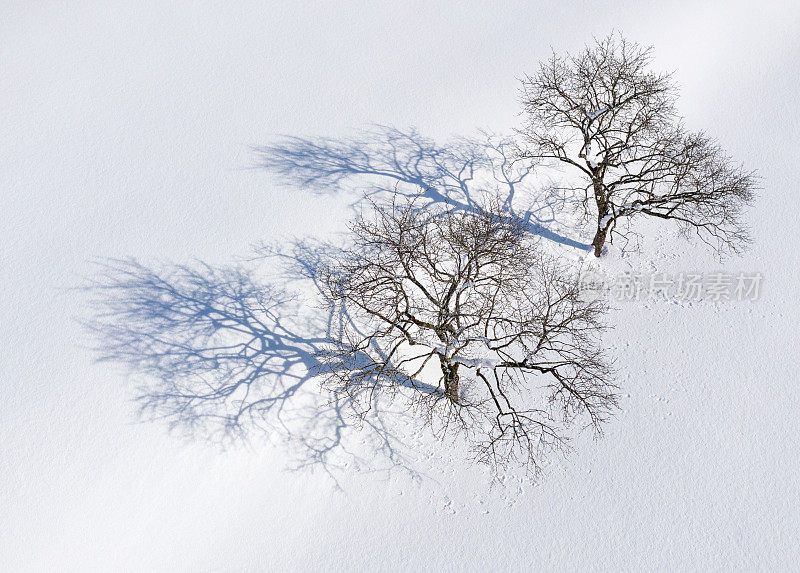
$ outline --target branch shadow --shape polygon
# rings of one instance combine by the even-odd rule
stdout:
[[[166,421],[170,430],[225,446],[260,430],[287,452],[290,470],[321,468],[338,484],[337,475],[344,468],[389,473],[399,469],[419,480],[422,476],[403,453],[417,426],[413,412],[396,407],[389,412],[376,392],[368,412],[353,416],[353,398],[321,392],[318,379],[327,369],[348,367],[319,360],[327,348],[339,341],[349,321],[345,308],[333,313],[315,306],[320,291],[318,268],[334,245],[313,241],[296,241],[276,247],[261,244],[253,257],[238,265],[216,266],[205,264],[148,266],[133,260],[101,260],[99,273],[87,286],[96,313],[85,325],[93,332],[98,360],[121,365],[140,382],[136,398],[142,418]],[[369,179],[366,195],[376,200],[396,192],[465,209],[477,208],[486,192],[500,197],[508,214],[526,220],[532,233],[569,247],[588,250],[589,246],[552,230],[561,200],[553,193],[532,193],[528,179],[532,168],[513,161],[513,142],[487,134],[474,139],[458,138],[441,147],[413,131],[377,126],[352,140],[285,138],[276,144],[259,148],[260,166],[281,176],[282,183],[327,193],[342,190],[361,175]],[[437,394],[441,390],[414,379],[413,389]]]
[[[487,193],[500,197],[504,207],[512,216],[523,218],[532,233],[559,244],[586,251],[592,247],[555,230],[557,212],[563,207],[565,200],[554,188],[534,189],[531,180],[533,165],[514,160],[514,140],[484,132],[473,138],[456,138],[441,146],[414,130],[375,125],[352,138],[308,138],[285,136],[270,144],[253,148],[258,156],[257,166],[277,175],[282,185],[303,188],[322,193],[334,193],[364,177],[369,181],[364,190],[367,197],[386,196],[396,191],[405,196],[423,197],[432,202],[446,203],[456,208],[474,208],[480,201],[480,195]],[[399,184],[407,184],[410,188],[402,188]]]
[[[96,313],[86,325],[95,336],[98,361],[119,364],[141,381],[136,398],[142,418],[167,421],[169,428],[192,438],[203,438],[224,446],[237,439],[247,439],[253,430],[265,431],[272,442],[284,446],[289,456],[288,469],[323,468],[338,485],[337,470],[351,468],[390,472],[400,468],[416,479],[420,476],[401,452],[405,438],[394,430],[402,425],[388,424],[382,404],[376,403],[367,414],[354,419],[350,414],[350,398],[321,393],[315,379],[327,368],[345,367],[321,363],[318,357],[328,344],[334,342],[348,319],[345,313],[321,313],[299,295],[260,280],[255,269],[243,265],[215,267],[204,263],[148,267],[132,259],[99,261],[101,271],[84,289],[90,294]],[[285,265],[287,274],[314,286],[317,269],[327,245],[298,242],[281,251],[260,250],[256,258],[278,260]],[[407,413],[392,411],[391,415],[402,419]]]

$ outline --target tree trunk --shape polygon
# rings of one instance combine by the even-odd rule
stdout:
[[[458,402],[458,393],[459,377],[458,372],[459,364],[451,364],[442,357],[440,361],[443,374],[446,397],[453,402]]]
[[[603,247],[606,239],[607,233],[607,225],[602,226],[599,224],[594,238],[592,244],[594,247],[594,257],[600,257],[602,252]]]
[[[595,178],[593,182],[594,191],[598,212],[598,217],[597,230],[592,242],[595,257],[600,257],[607,235],[609,224],[607,217],[609,211],[607,199],[602,182],[599,178]]]

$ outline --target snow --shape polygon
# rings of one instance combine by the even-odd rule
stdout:
[[[465,366],[472,368],[485,368],[492,369],[502,363],[504,361],[500,358],[484,357],[480,357],[470,358],[457,355],[453,357],[453,361],[457,362]]]
[[[244,2],[227,7],[151,2],[6,3],[0,23],[0,124],[5,128],[0,147],[0,368],[0,566],[5,570],[754,570],[793,570],[800,561],[800,471],[798,334],[796,215],[784,202],[796,193],[796,182],[800,33],[800,6],[793,2],[571,3],[550,7],[525,3],[408,3],[386,8],[374,3],[319,4]],[[276,436],[251,436],[249,444],[228,446],[185,439],[158,422],[138,422],[135,411],[136,380],[112,363],[95,363],[80,323],[93,309],[74,287],[95,271],[94,258],[135,256],[146,262],[199,260],[219,266],[249,255],[251,243],[309,236],[334,239],[345,227],[354,193],[329,194],[283,186],[257,168],[251,148],[282,134],[340,138],[371,122],[417,129],[439,141],[484,127],[503,134],[518,124],[517,79],[554,50],[574,49],[617,28],[631,40],[655,44],[655,66],[676,72],[688,127],[712,134],[736,158],[765,177],[751,217],[755,243],[744,257],[719,263],[705,248],[676,237],[668,227],[654,225],[641,254],[621,253],[615,244],[601,261],[566,245],[565,253],[614,273],[630,270],[671,273],[722,268],[762,273],[761,296],[756,302],[632,302],[613,312],[610,336],[620,373],[621,409],[600,440],[581,434],[567,456],[553,456],[538,483],[512,470],[493,483],[487,470],[470,464],[458,443],[437,444],[406,420],[396,425],[403,465],[395,468],[367,456],[348,458],[330,475],[318,466],[291,472],[292,453]]]

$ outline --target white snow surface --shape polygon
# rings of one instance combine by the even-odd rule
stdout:
[[[795,2],[611,2],[539,3],[455,2],[363,3],[239,2],[4,2],[0,19],[0,214],[0,440],[0,570],[176,571],[339,570],[795,570],[800,562],[800,416],[797,276],[800,229],[791,200],[797,196],[800,68],[800,5]],[[95,271],[95,258],[134,256],[145,262],[199,260],[218,266],[248,255],[251,243],[300,237],[335,238],[352,212],[347,195],[288,188],[255,165],[251,145],[270,143],[279,134],[341,138],[372,122],[417,129],[438,141],[488,128],[504,134],[518,124],[517,79],[555,51],[574,50],[614,29],[635,41],[655,45],[655,67],[673,71],[683,89],[679,105],[691,129],[704,129],[747,166],[760,171],[763,189],[749,215],[755,241],[747,255],[718,262],[706,248],[676,237],[668,227],[654,225],[641,253],[620,253],[617,245],[597,264],[607,272],[725,270],[763,273],[761,298],[751,303],[624,303],[612,313],[609,341],[620,372],[620,411],[599,441],[581,433],[567,456],[553,456],[535,484],[522,471],[508,470],[493,484],[489,471],[466,460],[459,446],[437,445],[413,425],[397,424],[409,468],[389,471],[367,455],[335,471],[335,479],[318,467],[292,471],[291,451],[269,436],[252,435],[248,445],[220,446],[170,433],[164,423],[138,420],[134,403],[136,380],[113,363],[97,363],[81,321],[93,312],[76,286]]]

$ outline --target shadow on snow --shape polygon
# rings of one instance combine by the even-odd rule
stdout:
[[[172,430],[224,444],[233,439],[246,437],[250,430],[259,429],[288,449],[294,470],[318,465],[328,471],[355,464],[360,468],[413,471],[397,448],[404,440],[385,424],[384,407],[376,398],[369,412],[355,419],[349,414],[350,399],[320,392],[316,379],[328,369],[342,366],[321,363],[317,356],[336,341],[347,316],[343,313],[308,313],[309,304],[284,290],[258,281],[255,271],[241,266],[215,267],[202,263],[151,268],[132,260],[108,260],[101,263],[102,271],[86,289],[92,298],[97,315],[86,325],[94,332],[99,360],[121,364],[142,378],[137,399],[143,418],[166,420]],[[260,255],[282,260],[288,271],[313,282],[322,247],[299,242],[286,252]],[[347,429],[355,426],[359,430],[357,439],[348,441]],[[432,391],[436,389],[415,381],[415,388]],[[392,418],[409,415],[392,410]]]
[[[102,271],[86,288],[92,295],[96,316],[87,326],[95,333],[100,360],[121,364],[143,378],[137,398],[143,417],[166,420],[174,430],[224,443],[258,428],[288,448],[296,469],[321,466],[327,471],[354,464],[375,470],[378,458],[386,460],[385,471],[401,468],[417,476],[400,451],[404,439],[386,425],[385,407],[375,395],[369,411],[355,419],[348,414],[352,398],[319,392],[317,380],[329,368],[345,367],[321,363],[318,357],[339,340],[348,315],[319,310],[315,300],[305,300],[274,284],[263,283],[251,266],[170,265],[152,269],[133,260],[109,260],[101,263]],[[531,198],[530,187],[522,187],[532,168],[513,161],[511,141],[485,134],[482,139],[457,139],[441,147],[413,131],[377,126],[351,140],[287,138],[257,149],[262,167],[281,177],[283,184],[334,193],[355,176],[372,177],[366,194],[376,200],[395,192],[465,209],[476,207],[485,192],[499,197],[510,216],[522,217],[530,226],[531,232],[563,245],[587,251],[590,247],[551,230],[559,202],[552,192]],[[300,282],[310,289],[312,299],[318,294],[317,271],[328,245],[298,240],[291,245],[276,249],[260,248],[257,260],[277,263],[285,282]],[[435,388],[413,380],[416,390],[439,392]],[[392,409],[394,421],[412,414]],[[347,440],[353,427],[359,430],[357,439]],[[392,428],[414,427],[395,423]],[[522,210],[516,205],[528,201]]]
[[[369,178],[366,196],[385,196],[395,191],[408,196],[421,196],[433,202],[446,203],[456,208],[473,208],[480,199],[480,195],[487,192],[500,198],[509,214],[524,219],[534,234],[563,245],[586,251],[591,248],[589,244],[578,241],[553,230],[557,211],[563,207],[564,202],[555,191],[532,189],[529,181],[533,166],[514,160],[514,144],[510,139],[482,133],[480,138],[457,138],[445,145],[438,145],[411,129],[404,130],[378,125],[351,139],[285,137],[274,143],[256,148],[260,167],[277,176],[282,184],[292,187],[301,187],[320,192],[335,192],[360,177]],[[515,204],[527,201],[521,209]],[[411,188],[403,188],[398,184],[408,184]]]

